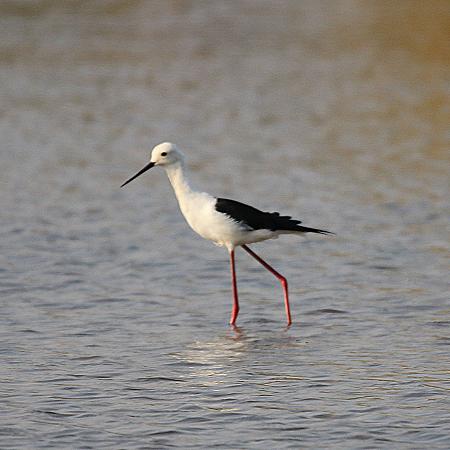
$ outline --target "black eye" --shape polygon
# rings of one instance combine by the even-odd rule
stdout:
[[[167,155],[167,152],[163,152],[162,151],[161,156],[163,156],[163,157]]]

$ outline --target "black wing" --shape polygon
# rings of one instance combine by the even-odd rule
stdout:
[[[218,198],[215,207],[216,211],[227,215],[237,222],[242,223],[246,225],[254,230],[265,229],[273,231],[287,231],[310,232],[324,234],[333,234],[327,231],[308,227],[300,226],[301,221],[293,219],[289,216],[282,216],[277,212],[263,212],[251,206],[230,199]]]

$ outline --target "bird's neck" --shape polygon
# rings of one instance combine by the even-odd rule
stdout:
[[[174,164],[167,167],[166,170],[167,175],[173,188],[178,201],[181,205],[185,199],[192,191],[187,178],[184,163],[178,162]]]

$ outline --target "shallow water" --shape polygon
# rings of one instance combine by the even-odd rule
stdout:
[[[0,376],[1,380],[0,439],[1,448],[450,448],[450,305],[448,292],[449,244],[449,82],[450,10],[448,2],[274,2],[106,1],[7,1],[0,4],[0,246]],[[177,142],[188,154],[193,181],[210,192],[299,217],[308,225],[334,230],[336,237],[282,238],[252,247],[289,278],[294,325],[285,330],[281,290],[276,281],[243,252],[237,251],[241,311],[236,331],[226,326],[232,306],[227,253],[194,235],[183,222],[164,172],[155,169],[122,190],[117,187],[147,162],[150,148],[163,139]]]

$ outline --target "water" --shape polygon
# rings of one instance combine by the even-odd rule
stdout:
[[[0,4],[0,222],[0,375],[1,379],[0,440],[1,448],[450,448],[450,308],[448,291],[449,135],[449,76],[450,10],[447,2],[274,2],[106,1],[7,1]],[[188,154],[192,178],[209,192],[301,217],[306,225],[335,230],[337,237],[282,238],[253,247],[289,279],[294,325],[286,331],[281,290],[276,281],[241,250],[237,254],[241,309],[237,331],[226,326],[232,306],[227,253],[195,236],[184,224],[164,172],[155,169],[120,191],[119,185],[147,162],[151,146],[165,139],[177,142]]]

